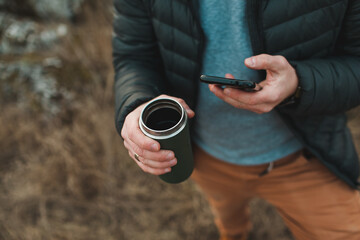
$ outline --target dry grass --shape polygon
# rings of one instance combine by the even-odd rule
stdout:
[[[156,177],[145,174],[129,158],[115,129],[113,119],[111,49],[110,43],[111,27],[111,18],[108,14],[107,5],[98,5],[95,1],[85,7],[83,19],[75,26],[70,26],[72,34],[67,38],[63,46],[54,53],[69,62],[88,70],[89,74],[78,74],[75,70],[64,76],[60,85],[72,90],[75,96],[74,103],[57,116],[50,119],[37,111],[24,111],[11,104],[0,107],[0,125],[5,127],[0,128],[0,240],[70,239],[75,240],[88,239],[127,240],[215,240],[218,236],[206,201],[191,181],[176,185],[165,184]],[[291,236],[274,209],[264,202],[257,199],[250,204],[253,210],[254,230],[250,239],[265,239],[290,240]],[[359,111],[352,111],[350,124],[355,134],[356,139],[360,139]],[[76,86],[72,89],[71,81]],[[76,85],[77,80],[83,84]]]
[[[59,118],[49,122],[43,120],[41,115],[28,115],[11,106],[4,108],[0,118],[0,124],[7,126],[0,131],[0,166],[1,172],[0,203],[0,239],[119,239],[123,240],[188,239],[217,239],[217,233],[207,203],[191,181],[176,185],[165,184],[156,177],[142,173],[127,155],[113,126],[113,106],[107,103],[99,104],[89,98],[81,101],[71,124],[64,124]],[[287,239],[278,236],[288,236],[286,230],[272,209],[258,200],[253,202],[255,226],[259,230],[253,239]]]
[[[60,47],[54,48],[52,53],[41,53],[47,56],[52,55],[60,57],[65,63],[63,69],[53,71],[58,77],[58,86],[69,90],[74,96],[74,101],[59,114],[51,118],[34,109],[19,109],[13,104],[1,105],[0,123],[5,127],[0,129],[0,239],[10,240],[15,239],[169,239],[210,239],[217,234],[205,201],[190,182],[174,186],[163,183],[156,177],[143,174],[129,158],[114,127],[112,91],[113,77],[111,62],[111,15],[108,10],[110,1],[103,5],[95,1],[88,1],[76,25],[68,25],[71,33]]]
[[[122,144],[114,129],[111,105],[100,105],[92,101],[85,101],[80,104],[87,107],[78,110],[71,125],[64,125],[56,120],[45,125],[40,116],[26,116],[13,107],[7,107],[0,118],[0,123],[8,127],[1,129],[0,136],[1,161],[0,224],[0,239],[211,239],[210,234],[216,234],[206,203],[190,182],[174,186],[163,183],[156,177],[143,174],[129,159],[122,148]]]

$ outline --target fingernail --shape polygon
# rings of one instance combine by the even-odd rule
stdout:
[[[166,167],[165,172],[170,172],[171,170],[171,168],[167,168]]]
[[[167,159],[170,160],[174,158],[174,154],[173,153],[169,153],[167,156]]]
[[[251,66],[255,66],[255,59],[253,58],[247,58],[245,61],[247,65]]]
[[[154,143],[154,144],[151,145],[151,149],[154,151],[157,151],[158,149],[158,145]]]
[[[176,165],[177,161],[178,160],[174,159],[170,161],[171,166],[172,166]]]
[[[224,91],[225,96],[226,95],[230,95],[230,91],[232,91],[228,88],[225,88]]]

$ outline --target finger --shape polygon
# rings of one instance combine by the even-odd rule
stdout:
[[[134,153],[136,153],[143,159],[148,159],[153,160],[159,162],[169,162],[175,158],[174,152],[169,150],[162,150],[154,152],[143,149],[142,149],[137,145],[130,140],[126,141],[124,141],[124,146],[125,144],[128,146],[127,149],[131,149]]]
[[[129,139],[133,142],[134,142],[143,149],[146,149],[152,151],[156,151],[160,150],[160,144],[156,141],[144,135],[140,129],[139,125],[139,121],[140,113],[142,109],[139,106],[136,110],[131,113],[126,117],[124,125],[121,132],[121,135],[124,140]]]
[[[271,103],[265,103],[251,104],[244,102],[239,101],[231,97],[226,96],[223,92],[224,92],[221,88],[216,86],[216,85],[211,86],[211,87],[214,94],[225,102],[237,108],[251,111],[259,114],[266,113],[272,110],[275,106],[275,104]],[[241,93],[248,94],[247,92],[242,92],[241,90],[231,89],[232,90],[236,91],[240,91]],[[249,93],[252,94],[254,93]]]
[[[158,168],[153,168],[144,164],[140,162],[137,162],[138,166],[145,172],[149,173],[153,175],[161,175],[166,173],[171,172],[171,168],[166,168],[162,169]]]
[[[133,158],[136,162],[140,162],[143,164],[149,166],[147,167],[163,169],[175,166],[177,163],[177,159],[175,158],[170,159],[172,160],[164,161],[159,161],[155,160],[147,159],[137,153],[135,149],[131,149],[131,147],[129,147],[128,143],[126,143],[124,144],[128,146],[129,151],[128,151],[131,158]]]
[[[176,165],[177,163],[177,159],[174,159],[170,161],[162,162],[155,161],[148,159],[142,159],[141,162],[149,167],[157,169],[163,169],[170,168]]]
[[[209,84],[208,86],[210,91],[216,96],[221,99],[223,100],[228,97],[224,94],[224,89],[218,85],[214,84]]]
[[[266,54],[261,54],[256,56],[255,56],[245,59],[244,63],[247,67],[255,70],[259,70],[263,69],[265,70],[269,70],[272,72],[276,73],[282,70],[284,70],[289,63],[288,62],[283,56],[274,56]]]
[[[129,149],[128,152],[129,155],[145,173],[146,172],[156,175],[160,175],[171,171],[171,167],[177,164],[177,160],[175,159],[172,160],[168,162],[158,162],[150,160],[145,159],[141,156],[135,157],[136,153],[130,148],[127,142],[123,144]]]
[[[193,118],[195,116],[195,112],[191,109],[183,99],[179,98],[175,98],[184,108],[189,118]]]
[[[255,105],[264,103],[266,99],[264,99],[264,92],[255,92],[257,93],[251,92],[247,92],[240,90],[232,88],[226,88],[224,89],[223,90],[223,95],[230,98],[245,104],[250,105]]]
[[[160,144],[156,141],[144,135],[140,129],[138,123],[138,119],[134,121],[130,121],[128,129],[130,129],[130,131],[127,131],[126,134],[127,135],[129,140],[137,145],[140,149],[144,149],[146,150],[155,152],[160,150]]]
[[[195,112],[191,109],[183,99],[179,98],[166,95],[163,94],[156,98],[160,98],[164,97],[173,99],[179,102],[184,108],[186,112],[188,117],[191,118],[193,118],[195,116]]]
[[[226,73],[225,76],[225,78],[231,79],[235,79],[235,78],[232,74],[228,73]]]
[[[155,175],[161,175],[166,173],[171,172],[171,168],[170,167],[164,168],[152,168],[152,167],[145,164],[139,161],[136,161],[137,165],[145,172]],[[131,152],[130,155],[131,157]]]
[[[216,85],[212,84],[209,84],[209,87],[210,91],[214,93],[214,95],[231,105],[237,108],[247,109],[246,106],[246,104],[241,103],[243,102],[238,101],[235,99],[225,95],[224,92],[224,90],[220,87]]]

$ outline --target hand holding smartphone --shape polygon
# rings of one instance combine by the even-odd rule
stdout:
[[[247,92],[252,92],[259,91],[263,88],[258,84],[250,80],[246,80],[232,79],[220,77],[204,75],[201,75],[200,78],[201,82],[203,82],[209,84],[214,84],[221,85],[223,86],[236,88]]]

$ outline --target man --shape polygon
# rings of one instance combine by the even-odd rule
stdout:
[[[177,160],[173,152],[160,148],[159,143],[144,136],[139,129],[138,119],[144,103],[162,94],[179,100],[192,120],[192,138],[194,143],[195,169],[192,177],[206,195],[212,208],[222,239],[245,239],[250,226],[247,205],[248,201],[255,196],[264,198],[276,207],[296,239],[360,239],[360,198],[357,179],[359,175],[358,159],[346,123],[345,111],[360,104],[360,0],[321,0],[317,1],[257,0],[248,1],[182,0],[115,0],[114,36],[113,40],[114,54],[116,106],[116,126],[130,155],[143,171],[157,175],[171,171]],[[259,82],[263,89],[256,93],[198,83],[200,73],[211,75],[251,79]]]

